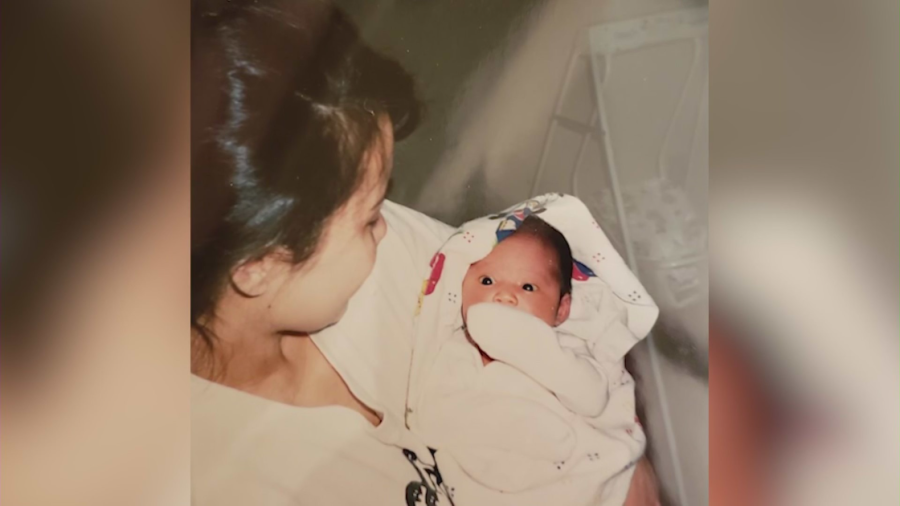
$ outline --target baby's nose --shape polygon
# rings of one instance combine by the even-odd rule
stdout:
[[[494,302],[497,303],[512,306],[517,306],[517,300],[514,294],[506,290],[498,290],[494,296]]]

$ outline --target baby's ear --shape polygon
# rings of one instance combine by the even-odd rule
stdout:
[[[556,317],[555,326],[557,326],[563,323],[569,318],[570,314],[572,298],[570,294],[564,294],[560,301]]]

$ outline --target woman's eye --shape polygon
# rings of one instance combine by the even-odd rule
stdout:
[[[526,283],[527,284],[524,284],[522,288],[526,291],[532,292],[536,290],[535,289],[534,285]]]
[[[491,285],[493,284],[493,280],[489,277],[485,276],[483,276],[480,281],[482,285]]]

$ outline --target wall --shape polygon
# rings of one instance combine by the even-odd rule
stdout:
[[[395,153],[394,184],[390,199],[411,206],[449,146],[458,140],[448,127],[454,121],[467,121],[459,106],[461,97],[478,95],[482,92],[471,87],[477,82],[488,84],[493,81],[485,76],[504,70],[495,63],[502,59],[507,47],[516,45],[517,38],[545,0],[450,0],[430,1],[408,0],[335,0],[358,24],[366,40],[379,50],[398,60],[415,78],[426,109],[422,123],[410,137],[397,144]],[[477,74],[483,78],[474,80],[469,78]]]

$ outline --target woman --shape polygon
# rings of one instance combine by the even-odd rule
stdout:
[[[406,137],[416,126],[420,111],[411,77],[398,65],[366,47],[345,15],[325,2],[245,1],[195,2],[192,14],[192,189],[192,349],[193,393],[192,478],[195,504],[417,504],[452,504],[453,485],[444,483],[431,451],[403,428],[405,385],[411,351],[412,311],[428,259],[450,232],[450,228],[384,201],[392,166],[393,143]]]

